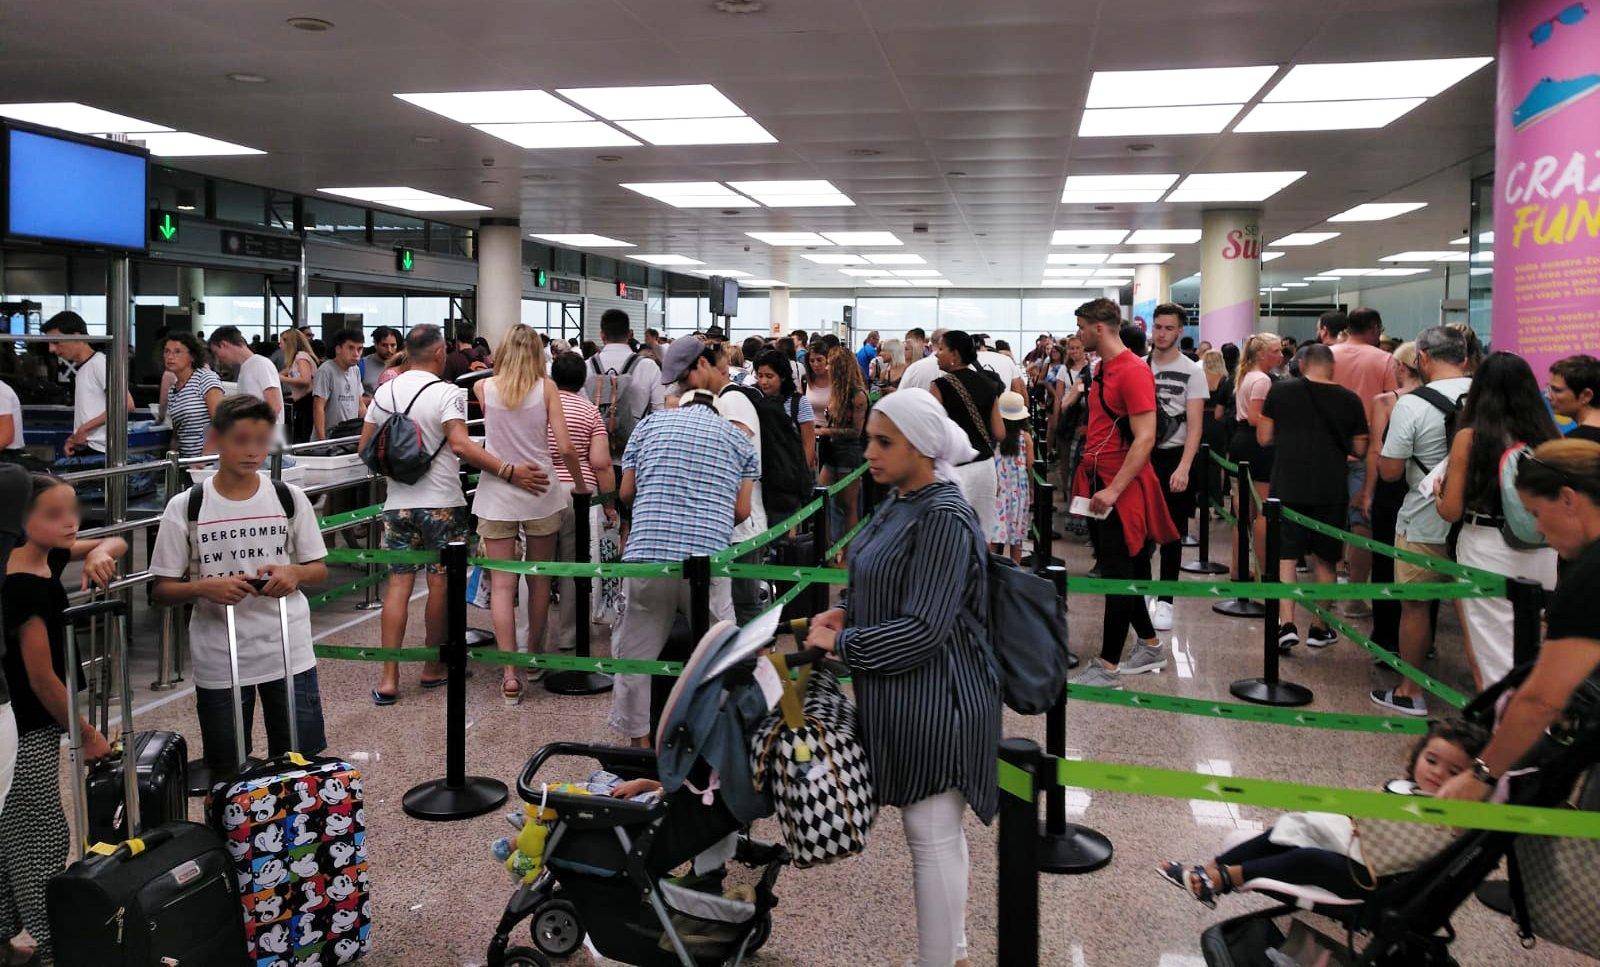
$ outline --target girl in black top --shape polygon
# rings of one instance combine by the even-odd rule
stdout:
[[[128,549],[121,537],[77,540],[79,517],[77,499],[72,487],[54,476],[35,475],[25,522],[25,540],[8,556],[3,593],[5,647],[3,660],[19,734],[17,765],[13,788],[0,815],[0,941],[12,962],[21,962],[36,954],[47,959],[50,945],[44,890],[49,878],[63,869],[70,844],[59,784],[59,741],[68,719],[63,614],[69,604],[60,577],[70,560],[84,560],[82,587],[107,585],[116,575],[117,561]],[[112,751],[106,738],[85,719],[80,718],[86,761],[108,757]],[[81,675],[74,673],[74,687],[82,688]]]
[[[936,351],[939,365],[944,374],[930,386],[930,391],[949,417],[966,435],[977,454],[972,460],[954,468],[954,476],[977,515],[980,527],[985,534],[993,533],[998,525],[998,479],[992,458],[998,444],[1007,434],[997,399],[1005,389],[1000,377],[991,370],[977,368],[977,350],[973,339],[965,332],[953,330],[945,333]]]

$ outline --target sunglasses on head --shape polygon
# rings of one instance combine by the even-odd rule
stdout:
[[[1532,451],[1524,453],[1523,461],[1535,464],[1549,471],[1559,477],[1564,485],[1580,492],[1587,492],[1587,488],[1583,484],[1574,474],[1562,468],[1540,459]]]
[[[1575,3],[1565,8],[1552,17],[1537,24],[1529,33],[1530,39],[1533,47],[1538,47],[1550,41],[1553,37],[1556,25],[1574,26],[1584,20],[1588,13],[1587,7],[1582,3]]]

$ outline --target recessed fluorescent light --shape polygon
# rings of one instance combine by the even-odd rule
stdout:
[[[36,103],[17,103],[0,105],[0,116],[82,134],[122,134],[140,132],[173,132],[172,128],[113,113],[76,102],[40,102]]]
[[[674,266],[705,265],[703,261],[675,254],[646,254],[644,255],[630,255],[627,257],[657,266]]]
[[[1349,277],[1370,275],[1378,270],[1370,268],[1339,268],[1337,269],[1327,270],[1322,274],[1323,276],[1344,277]]]
[[[1435,260],[1438,262],[1464,262],[1468,261],[1469,257],[1467,252],[1461,252],[1452,252]]]
[[[786,288],[789,284],[784,281],[773,279],[738,279],[737,284],[742,287],[763,288]]]
[[[778,140],[753,119],[746,117],[720,117],[670,120],[618,121],[619,126],[649,143],[657,146],[774,143]]]
[[[544,234],[532,233],[530,237],[555,244],[586,248],[625,247],[636,247],[631,243],[595,234],[578,233],[574,234]]]
[[[483,124],[590,121],[591,117],[584,112],[542,90],[506,90],[496,91],[421,93],[394,94],[394,96],[429,111],[466,124]]]
[[[1191,244],[1199,242],[1201,237],[1201,229],[1142,229],[1134,231],[1126,240],[1125,244],[1133,245],[1146,244]]]
[[[129,135],[130,140],[141,142],[154,157],[187,157],[257,155],[266,153],[260,150],[221,140],[185,132],[148,132]]]
[[[727,208],[758,207],[756,202],[732,191],[719,182],[660,182],[656,183],[622,183],[620,187],[657,199],[675,207],[684,208]]]
[[[884,265],[919,265],[926,264],[926,260],[922,256],[914,254],[868,254],[864,256],[871,264]]]
[[[892,271],[885,269],[864,269],[849,268],[838,270],[843,274],[856,277],[887,277],[892,275]]]
[[[1092,75],[1086,108],[1106,108],[1217,104],[1249,101],[1277,71],[1275,65],[1219,68],[1114,71],[1097,71]]]
[[[815,233],[807,232],[746,232],[747,236],[773,246],[832,246],[832,242]]]
[[[1342,233],[1334,232],[1301,232],[1287,235],[1271,243],[1272,247],[1299,246],[1308,246],[1315,245],[1339,236]]]
[[[1128,268],[1104,268],[1095,271],[1092,277],[1097,278],[1132,278],[1135,274],[1135,270]]]
[[[1468,269],[1471,276],[1480,276],[1492,274],[1493,269],[1489,267],[1473,267]]]
[[[1303,282],[1284,282],[1280,285],[1287,288],[1309,287],[1309,283]]]
[[[1071,268],[1064,268],[1046,267],[1043,272],[1044,277],[1067,277],[1086,278],[1092,275],[1095,270],[1089,267]]]
[[[1386,220],[1425,207],[1427,203],[1423,202],[1415,203],[1404,202],[1400,203],[1368,203],[1356,206],[1343,212],[1328,218],[1328,222],[1346,222]]]
[[[1271,293],[1288,291],[1287,287],[1277,286],[1270,287],[1265,287],[1258,290],[1262,293]]]
[[[751,276],[751,273],[740,270],[722,268],[720,269],[692,269],[691,271],[696,274],[708,277],[718,276],[734,278],[747,278]]]
[[[1161,264],[1175,257],[1175,253],[1167,252],[1149,253],[1137,252],[1135,253],[1116,253],[1109,256],[1108,264],[1132,265],[1151,264]]]
[[[1133,203],[1158,201],[1168,188],[1178,179],[1179,175],[1076,175],[1067,177],[1061,199],[1063,203],[1089,204],[1094,203]]]
[[[893,272],[894,276],[905,278],[928,278],[939,277],[943,274],[940,270],[932,269],[918,269],[914,270],[897,270]]]
[[[859,255],[849,254],[811,254],[807,253],[800,256],[817,264],[830,265],[857,265],[866,263],[866,259]]]
[[[1470,236],[1464,236],[1457,239],[1451,240],[1450,244],[1455,245],[1470,245],[1471,240]]]
[[[737,117],[746,113],[714,87],[714,85],[686,85],[557,89],[560,95],[603,118],[616,121],[636,120]]]
[[[910,281],[905,279],[895,278],[870,278],[865,280],[868,285],[884,287],[909,287],[914,284]]]
[[[323,193],[418,212],[473,211],[488,211],[488,207],[458,199],[404,186],[324,188],[316,189]]]
[[[1340,277],[1331,275],[1318,275],[1314,276],[1304,277],[1307,282],[1336,282],[1340,281]]]
[[[899,246],[905,244],[890,232],[866,231],[856,232],[826,232],[822,233],[826,238],[838,245],[867,247],[876,246]]]
[[[1273,251],[1264,251],[1261,256],[1261,260],[1263,263],[1272,261],[1282,257],[1288,253]]]
[[[1079,137],[1092,137],[1208,134],[1221,133],[1244,105],[1237,104],[1172,107],[1117,108],[1085,111],[1080,122]]]
[[[1481,250],[1472,254],[1470,258],[1471,262],[1492,262],[1494,255],[1493,250]]]
[[[1257,171],[1190,174],[1166,197],[1169,202],[1263,201],[1306,175],[1305,171]]]
[[[1129,233],[1128,229],[1081,229],[1079,230],[1055,230],[1052,235],[1050,245],[1120,245]]]
[[[607,124],[597,121],[590,120],[575,122],[512,124],[473,124],[474,128],[523,148],[534,149],[549,149],[591,147],[637,146],[640,142]]]
[[[827,181],[796,180],[790,181],[728,182],[730,186],[769,207],[851,207],[855,203]]]
[[[1354,100],[1381,98],[1428,98],[1440,93],[1490,62],[1491,57],[1466,57],[1462,58],[1387,61],[1329,64],[1304,64],[1295,66],[1263,99],[1268,102]]]
[[[1389,262],[1434,262],[1461,256],[1465,257],[1465,253],[1445,251],[1406,251],[1383,257],[1378,261]]]
[[[1487,231],[1479,234],[1479,242],[1485,244],[1492,244],[1494,237],[1493,231]],[[1470,236],[1464,236],[1449,242],[1453,245],[1469,245],[1471,241]]]
[[[1381,276],[1392,277],[1407,276],[1425,274],[1432,270],[1425,267],[1412,267],[1410,268],[1382,268],[1374,270],[1368,274],[1375,276]]]
[[[1047,256],[1046,263],[1052,265],[1097,265],[1104,264],[1108,258],[1107,253],[1087,253],[1083,254],[1069,253],[1052,253]]]
[[[1399,98],[1378,100],[1275,103],[1262,103],[1253,108],[1234,128],[1234,132],[1243,133],[1371,129],[1383,128],[1423,103],[1426,98]]]

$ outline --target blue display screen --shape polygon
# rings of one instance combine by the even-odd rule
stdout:
[[[17,129],[7,129],[7,234],[42,239],[137,250],[146,249],[146,197],[147,159],[142,156]]]

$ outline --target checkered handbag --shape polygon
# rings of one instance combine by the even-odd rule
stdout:
[[[776,814],[794,865],[801,868],[828,863],[861,852],[878,807],[869,761],[858,738],[854,704],[843,694],[835,674],[823,668],[803,667],[792,682],[784,658],[777,654],[768,656],[785,687],[778,705],[751,735],[751,771],[758,789],[770,787]]]
[[[1536,937],[1600,959],[1600,882],[1600,840],[1527,835],[1518,837],[1514,845],[1517,861],[1516,873],[1520,877],[1530,920]]]

